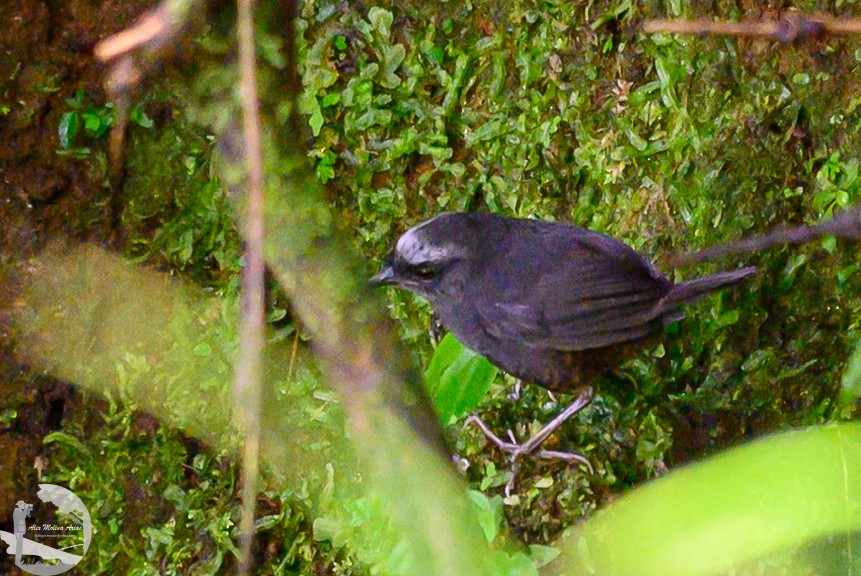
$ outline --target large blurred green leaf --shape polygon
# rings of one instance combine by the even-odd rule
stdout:
[[[435,351],[425,375],[425,382],[433,403],[443,423],[447,423],[453,417],[459,417],[475,408],[487,392],[498,371],[488,360],[467,348],[449,333],[442,340]]]
[[[843,567],[857,565],[853,552],[853,532],[861,531],[861,423],[818,427],[777,435],[737,448],[703,462],[679,470],[624,497],[561,540],[562,556],[551,564],[553,574],[648,575],[696,575],[738,573],[741,566],[788,552],[830,537],[843,546]],[[820,566],[816,574],[851,573],[834,566]]]

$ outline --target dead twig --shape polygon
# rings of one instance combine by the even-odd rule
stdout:
[[[680,20],[658,19],[646,20],[643,24],[643,31],[647,33],[662,33],[731,36],[780,41],[784,44],[815,39],[825,36],[836,36],[857,34],[861,33],[861,18],[838,18],[822,15],[787,14],[778,20],[727,22],[702,19],[694,20]]]
[[[151,43],[159,37],[163,37],[168,33],[176,30],[176,23],[172,21],[167,5],[161,5],[151,12],[142,16],[137,23],[97,44],[93,51],[97,58],[104,62],[112,60],[136,50],[142,45]]]
[[[671,256],[666,261],[667,265],[674,268],[697,263],[712,261],[725,256],[761,252],[778,245],[808,243],[828,235],[851,239],[861,239],[861,204],[858,204],[822,223],[812,226],[800,226],[794,227],[782,226],[771,232],[755,235],[733,242],[711,246],[699,251]]]
[[[234,384],[234,398],[238,409],[239,423],[244,434],[242,481],[243,479],[239,576],[247,576],[252,571],[252,547],[254,532],[261,434],[262,356],[264,345],[265,273],[264,254],[264,181],[261,136],[261,125],[257,86],[254,35],[254,0],[238,0],[237,28],[240,75],[240,94],[242,105],[245,161],[247,177],[247,199],[245,219],[245,262],[242,275],[242,314],[239,330],[240,339]]]
[[[95,46],[94,53],[97,59],[111,64],[106,76],[105,87],[115,106],[115,120],[110,134],[109,157],[109,179],[111,190],[110,213],[110,224],[115,241],[119,229],[120,194],[125,176],[126,140],[129,122],[129,113],[132,103],[132,96],[147,68],[153,65],[165,48],[175,46],[177,38],[184,28],[191,10],[202,0],[167,0],[143,16],[132,26],[107,38]]]

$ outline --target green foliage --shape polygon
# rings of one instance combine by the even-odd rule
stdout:
[[[814,64],[806,47],[789,47],[763,52],[735,39],[640,34],[636,28],[643,17],[662,16],[738,19],[746,14],[726,4],[709,9],[606,2],[585,9],[578,3],[506,4],[346,6],[308,1],[301,10],[299,44],[304,90],[300,105],[314,139],[309,152],[343,219],[354,228],[362,251],[380,258],[403,229],[442,210],[477,209],[572,222],[611,234],[657,260],[664,254],[697,248],[786,223],[814,223],[859,200],[855,151],[861,144],[858,130],[857,61],[846,57],[842,45],[826,42]],[[524,491],[507,504],[518,533],[544,542],[615,492],[662,473],[666,468],[766,431],[824,422],[849,413],[837,402],[846,360],[857,340],[861,307],[856,257],[831,238],[820,246],[794,247],[744,259],[761,273],[744,285],[689,308],[686,321],[667,328],[664,341],[598,383],[597,405],[559,432],[559,444],[588,454],[598,473],[592,479],[547,465],[523,463]],[[510,428],[523,439],[562,407],[529,387],[516,406],[506,399],[510,382],[498,378],[481,408],[483,419],[500,432]],[[490,492],[504,484],[505,461],[473,430],[459,431],[458,452],[469,460],[469,479]],[[429,307],[414,296],[391,290],[391,311],[425,366],[430,360]],[[703,268],[666,272],[678,282],[712,270]],[[546,477],[555,480],[550,487],[536,488]],[[730,268],[742,263],[732,259],[718,265]]]
[[[404,536],[392,530],[391,526],[383,521],[387,516],[384,505],[379,499],[365,497],[347,502],[344,509],[337,514],[317,518],[314,523],[315,538],[331,542],[336,548],[349,545],[362,547],[360,557],[377,558],[378,562],[371,567],[370,573],[398,575],[421,572],[414,564],[414,559],[410,557]],[[468,496],[487,542],[493,547],[492,574],[516,576],[538,576],[537,570],[554,559],[559,554],[558,550],[545,546],[513,547],[506,541],[502,500],[498,495],[490,498],[481,492],[469,491]]]
[[[299,105],[313,141],[308,151],[340,217],[368,259],[381,258],[404,228],[441,210],[478,209],[573,222],[612,234],[654,258],[790,223],[814,223],[861,199],[858,178],[859,120],[858,57],[848,57],[845,42],[826,39],[812,45],[768,47],[744,40],[639,34],[638,22],[654,15],[733,19],[760,15],[732,5],[687,6],[601,2],[584,7],[576,2],[399,4],[382,7],[309,0],[302,5],[297,30],[304,90]],[[664,341],[598,383],[597,401],[550,440],[553,448],[581,450],[595,466],[596,475],[553,464],[523,461],[517,495],[502,500],[509,463],[475,429],[458,430],[457,451],[464,459],[482,532],[492,546],[507,538],[502,521],[528,542],[555,542],[560,532],[629,488],[685,462],[764,433],[858,415],[860,302],[856,250],[828,238],[819,246],[791,247],[744,259],[761,270],[750,283],[687,309],[687,320],[667,328]],[[234,297],[241,253],[228,202],[211,169],[212,141],[186,122],[182,105],[160,96],[154,103],[170,102],[174,122],[156,128],[139,106],[130,115],[144,130],[132,130],[123,224],[136,260],[178,272]],[[331,510],[311,510],[308,486],[272,495],[276,509],[261,519],[261,529],[284,543],[274,572],[395,573],[409,569],[403,545],[373,498],[358,496]],[[202,487],[223,488],[233,469],[218,455],[209,455],[217,470],[195,470],[191,480],[158,485],[152,504],[171,513],[153,522],[137,558],[184,570],[196,553],[229,558],[230,544],[212,535],[235,516],[235,507]],[[430,308],[410,295],[391,291],[391,310],[403,335],[428,368],[432,391],[445,422],[472,409],[492,376],[464,351],[440,346],[434,353],[427,335]],[[525,438],[560,410],[564,402],[528,385],[517,404],[506,399],[511,379],[498,376],[478,409],[493,428]],[[52,436],[53,457],[66,467],[85,459],[80,476],[112,481],[101,465],[127,471],[114,461],[87,461],[81,454],[101,442],[120,459],[139,462],[135,478],[157,470],[118,432],[108,438],[71,429],[64,441]],[[111,108],[88,104],[82,92],[71,99],[58,127],[64,154],[85,158],[114,121]],[[337,428],[339,403],[314,375],[281,391],[298,402],[296,386],[318,398],[294,418],[307,424],[307,445],[328,456],[326,440],[314,439],[312,423]],[[533,570],[538,558],[552,556],[554,549],[508,550],[494,547],[501,573]],[[214,361],[223,355],[217,342],[191,341],[196,358]],[[184,465],[175,435],[158,464],[167,467]],[[127,360],[135,381],[152,375],[137,357]],[[288,319],[284,301],[275,304],[271,321]],[[679,281],[709,270],[666,271]],[[736,518],[726,522],[743,539]],[[203,548],[184,540],[197,537],[207,543]],[[744,482],[759,486],[750,468]],[[92,498],[117,498],[93,489]],[[194,512],[193,530],[182,526]],[[315,485],[329,486],[325,472]],[[173,514],[184,501],[189,512]],[[273,47],[260,50],[272,61]]]
[[[186,272],[197,281],[223,290],[236,281],[240,263],[239,238],[235,228],[232,210],[224,189],[212,168],[212,140],[186,121],[178,110],[170,130],[139,131],[131,141],[125,186],[127,198],[121,218],[128,237],[129,255],[137,261],[168,265],[173,269]],[[169,95],[160,94],[148,99],[155,105],[170,107],[177,105]]]
[[[65,484],[89,504],[94,526],[94,539],[81,567],[91,573],[117,572],[142,575],[160,573],[153,568],[145,568],[160,558],[166,574],[215,573],[235,547],[229,536],[237,514],[231,497],[237,477],[237,467],[223,454],[199,453],[191,440],[183,438],[170,428],[157,426],[152,417],[140,414],[131,398],[109,396],[107,406],[100,412],[104,424],[96,430],[82,430],[83,420],[68,426],[66,431],[52,433],[45,438],[49,456],[56,464],[42,480]],[[119,539],[127,542],[121,553],[115,544]],[[86,446],[79,440],[78,436],[88,437]]]
[[[831,537],[842,555],[833,566],[835,575],[850,566],[861,506],[857,484],[861,478],[861,425],[821,426],[760,441],[671,474],[612,505],[554,546],[513,547],[503,526],[506,500],[473,490],[461,501],[446,464],[416,441],[398,418],[379,419],[373,443],[358,446],[376,456],[368,461],[372,481],[351,486],[346,494],[334,464],[325,465],[326,479],[316,478],[305,459],[281,460],[274,470],[279,477],[297,466],[319,482],[320,490],[313,495],[305,484],[272,477],[272,486],[297,486],[292,492],[269,490],[272,499],[303,499],[318,511],[313,529],[317,544],[349,549],[365,561],[371,574],[426,574],[432,562],[434,574],[495,574],[535,576],[544,564],[555,573],[709,574],[748,565],[793,566],[798,548]],[[207,381],[194,388],[170,365],[202,350],[192,335],[202,315],[151,273],[129,270],[119,259],[84,248],[71,257],[46,256],[36,263],[22,302],[29,307],[24,333],[28,360],[104,394],[103,423],[87,445],[79,439],[85,433],[72,422],[45,438],[53,465],[50,480],[63,482],[89,502],[99,502],[96,533],[130,540],[119,556],[110,539],[100,539],[85,559],[91,571],[124,570],[132,574],[218,572],[235,553],[235,468],[221,453],[203,452],[198,442],[182,438],[139,410],[146,405],[161,419],[208,431],[219,444],[230,444],[229,426],[210,413],[225,404]],[[260,533],[285,529],[285,546],[277,556],[280,571],[288,563],[307,569],[317,553],[327,550],[308,540],[305,514],[288,506],[259,516]],[[31,331],[57,315],[62,310],[70,322],[51,326],[54,343],[34,345]],[[138,313],[141,300],[154,307],[147,326],[133,331],[125,317]],[[282,451],[297,437],[310,423],[273,434]],[[141,355],[126,354],[112,378],[110,361],[130,346]],[[547,476],[524,493],[551,488],[556,480]],[[91,332],[93,314],[101,312],[110,321]],[[352,574],[353,562],[330,557],[328,561]],[[833,549],[810,547],[797,554],[833,554]],[[154,348],[164,355],[158,364],[148,364]],[[312,435],[325,437],[325,428],[312,424]],[[162,311],[165,298],[174,305],[170,315]],[[230,328],[217,321],[206,333]],[[204,412],[194,406],[203,400],[213,404]],[[152,503],[169,502],[167,513]],[[168,332],[159,326],[166,318],[172,326]],[[117,477],[122,478],[124,490],[116,490]]]
[[[484,358],[463,346],[453,335],[447,334],[440,342],[433,355],[425,373],[425,383],[435,409],[443,423],[447,423],[453,418],[459,418],[469,412],[473,411],[489,390],[498,370]]]
[[[202,299],[198,289],[188,291],[158,273],[129,266],[125,260],[90,247],[51,250],[41,256],[40,272],[26,278],[19,303],[23,309],[18,353],[29,362],[90,391],[72,419],[65,419],[63,430],[46,436],[51,478],[71,487],[91,507],[96,523],[95,547],[85,558],[87,573],[122,572],[149,575],[156,564],[170,574],[217,573],[230,570],[235,563],[239,500],[236,495],[238,438],[232,426],[230,384],[236,336],[236,295]],[[263,417],[263,452],[272,474],[264,480],[269,488],[260,497],[258,541],[272,543],[265,546],[267,562],[279,567],[276,573],[311,572],[313,564],[352,567],[343,574],[364,573],[352,552],[317,543],[312,539],[310,510],[319,515],[353,485],[342,481],[333,497],[333,469],[346,476],[354,463],[344,437],[343,417],[336,397],[323,384],[302,350],[295,357],[276,334],[267,353],[267,386]],[[38,343],[30,337],[51,326],[56,338]],[[54,323],[58,313],[67,317],[61,327]]]
[[[112,127],[114,123],[114,105],[110,101],[99,107],[86,104],[87,98],[84,90],[78,89],[73,98],[66,99],[66,104],[70,109],[61,115],[58,128],[60,147],[58,154],[79,159],[88,158],[92,152],[91,148],[85,146],[77,145],[78,141],[91,142],[104,138]],[[152,128],[154,124],[146,115],[140,102],[130,111],[130,122],[145,128]]]

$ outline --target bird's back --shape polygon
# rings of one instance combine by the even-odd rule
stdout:
[[[738,281],[753,270],[729,272],[675,286],[630,247],[606,235],[565,224],[478,214],[451,215],[466,220],[451,228],[469,229],[470,252],[473,256],[461,300],[435,305],[443,324],[463,342],[511,374],[553,390],[565,391],[585,383],[639,351],[665,324],[682,318],[679,305]]]

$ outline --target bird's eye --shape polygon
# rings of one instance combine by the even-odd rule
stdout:
[[[415,272],[416,276],[422,279],[426,280],[430,280],[436,276],[436,270],[431,266],[421,266],[416,268]]]

